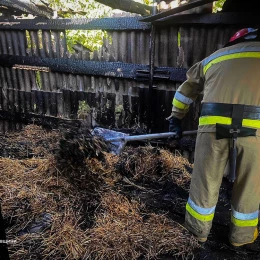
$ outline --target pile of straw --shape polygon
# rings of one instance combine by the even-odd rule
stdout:
[[[122,194],[123,187],[119,182],[127,175],[131,181],[140,180],[145,180],[147,185],[151,182],[166,178],[186,189],[190,178],[188,171],[191,166],[186,160],[179,156],[175,156],[165,150],[149,147],[127,149],[119,156],[108,154],[102,141],[94,138],[71,135],[60,138],[60,145],[55,144],[61,133],[51,133],[39,128],[26,128],[31,130],[27,132],[26,142],[37,143],[40,152],[37,157],[24,159],[12,158],[0,158],[0,193],[3,216],[8,225],[7,232],[7,239],[17,240],[15,244],[9,245],[9,249],[12,259],[94,259],[136,259],[140,257],[147,259],[155,259],[162,254],[166,254],[184,257],[192,257],[192,252],[198,245],[194,239],[184,228],[168,217],[157,212],[148,212],[143,204]],[[81,156],[77,163],[74,162],[74,154],[71,149],[64,148],[65,143],[72,146]],[[13,145],[19,146],[18,135],[14,135]],[[49,147],[45,145],[39,146],[53,140]],[[44,219],[46,215],[50,217],[46,223]],[[31,145],[32,150],[37,148]]]
[[[53,155],[58,148],[61,135],[59,131],[47,131],[36,125],[29,125],[18,132],[3,134],[0,135],[0,157],[6,157],[18,159],[22,159],[36,157],[43,157],[48,156],[51,152]]]
[[[137,259],[142,256],[146,259],[156,259],[159,255],[166,254],[177,256],[188,257],[192,255],[192,250],[198,246],[196,240],[188,234],[186,230],[175,222],[170,220],[163,215],[155,214],[142,214],[143,207],[136,201],[131,201],[124,196],[111,192],[103,195],[99,211],[96,218],[95,226],[87,232],[88,236],[87,242],[87,251],[85,255],[86,259],[100,260],[103,259]]]
[[[188,191],[191,177],[190,173],[192,168],[192,166],[186,159],[179,155],[177,156],[166,150],[149,146],[145,147],[141,147],[135,148],[130,147],[125,149],[123,153],[122,153],[116,166],[118,170],[122,175],[130,177],[139,182],[148,183],[162,181],[168,179],[170,179],[184,189]]]

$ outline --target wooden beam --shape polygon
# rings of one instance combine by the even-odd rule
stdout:
[[[150,16],[146,18],[140,20],[140,21],[145,22],[153,22],[163,18],[167,18],[171,16],[172,17],[173,15],[187,10],[200,6],[210,3],[214,2],[214,0],[199,0],[186,4],[184,4],[180,6],[163,12],[155,15]]]
[[[21,11],[27,14],[31,14],[35,16],[45,17],[50,18],[53,16],[53,10],[44,5],[38,5],[34,4],[30,1],[26,0],[0,0],[0,5],[4,6]]]
[[[108,6],[114,9],[119,9],[127,12],[140,14],[143,15],[150,15],[152,12],[153,7],[133,1],[134,0],[95,0],[98,2]]]

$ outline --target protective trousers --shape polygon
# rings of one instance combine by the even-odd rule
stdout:
[[[196,236],[200,238],[207,238],[211,228],[216,206],[218,199],[220,187],[229,155],[230,139],[224,139],[216,140],[216,133],[198,133],[196,143],[194,167],[192,175],[189,198],[186,207],[185,223],[187,228]],[[231,243],[246,244],[254,241],[257,231],[260,196],[260,137],[256,136],[239,137],[237,141],[237,156],[236,179],[233,187],[231,203],[232,207],[231,214],[230,233],[229,238]]]

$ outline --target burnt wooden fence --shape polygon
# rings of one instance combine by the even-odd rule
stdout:
[[[195,15],[180,15],[173,18],[155,22],[153,26],[155,30],[154,48],[154,79],[152,88],[149,88],[149,81],[151,33],[152,24],[140,22],[138,17],[107,18],[101,19],[35,19],[31,20],[11,19],[0,19],[0,132],[18,129],[25,123],[35,123],[57,127],[63,124],[78,126],[82,125],[93,126],[98,125],[121,128],[147,128],[148,120],[152,120],[152,132],[168,131],[168,124],[165,119],[170,114],[172,98],[177,88],[185,79],[185,74],[188,68],[225,44],[234,32],[250,24],[252,26],[258,23],[258,17],[245,15],[229,14],[197,14]],[[67,49],[66,30],[94,30],[101,29],[107,31],[111,39],[104,39],[103,45],[99,50],[92,53],[83,50],[71,54]],[[189,114],[185,119],[185,130],[197,129],[201,97],[191,107]],[[245,19],[249,21],[247,25],[242,24]],[[150,112],[151,118],[147,117]]]

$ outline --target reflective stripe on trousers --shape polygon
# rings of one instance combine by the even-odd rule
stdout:
[[[232,211],[231,222],[235,225],[239,227],[256,227],[258,224],[258,215],[259,211],[258,210],[252,213],[241,213],[237,211],[234,210],[233,205],[232,207]]]
[[[197,205],[189,198],[187,203],[186,205],[186,209],[188,213],[198,220],[203,221],[212,221],[214,217],[215,208],[216,206],[210,208],[206,208],[200,207]]]
[[[198,237],[206,238],[210,232],[216,204],[218,200],[219,192],[229,155],[229,139],[224,139],[216,140],[215,133],[198,133],[196,142],[194,166],[191,180],[189,200],[186,206],[185,224],[186,228]],[[230,232],[229,237],[230,241],[234,243],[247,243],[253,240],[254,234],[258,221],[258,213],[260,198],[260,177],[259,173],[260,165],[260,137],[256,136],[248,136],[250,137],[238,138],[237,143],[238,154],[237,161],[237,178],[233,186],[231,203],[233,207],[231,218]]]

